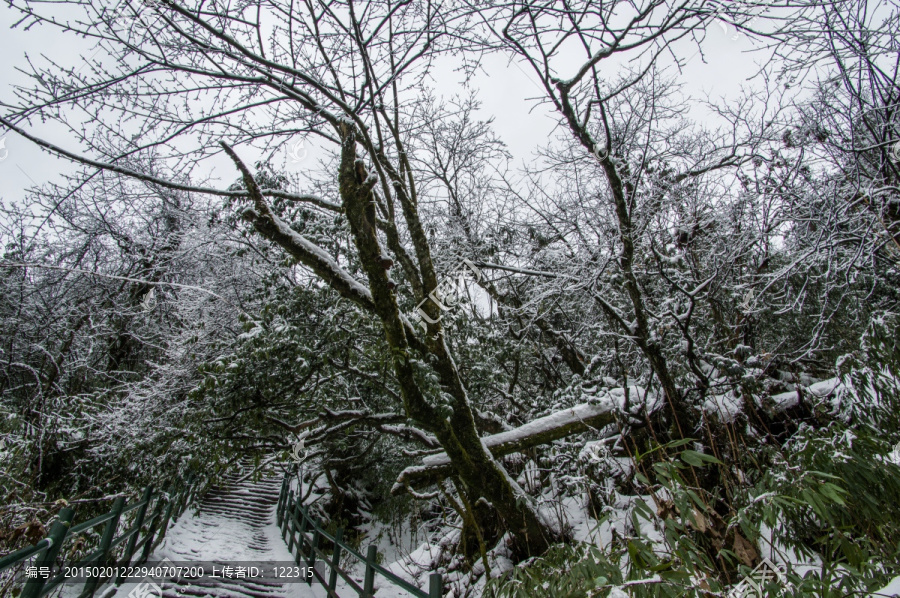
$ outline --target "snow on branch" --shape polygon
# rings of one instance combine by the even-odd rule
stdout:
[[[298,433],[304,430],[312,429],[307,435],[312,442],[316,442],[345,429],[358,425],[368,425],[384,433],[400,437],[423,445],[432,449],[440,446],[436,438],[422,430],[404,423],[408,420],[405,415],[394,413],[374,413],[364,410],[345,410],[337,411],[325,408],[317,417],[297,424],[290,424],[270,416],[266,419],[293,433]],[[313,429],[316,424],[322,424]]]
[[[807,400],[815,402],[824,401],[831,401],[833,409],[836,409],[842,393],[846,387],[839,377],[819,381],[807,386],[796,385],[795,390],[780,393],[768,396],[754,396],[753,400],[756,406],[762,409],[767,416],[775,417],[797,407]],[[743,399],[732,392],[708,397],[703,406],[704,412],[716,414],[720,421],[724,423],[734,422],[736,418],[743,410]]]
[[[408,425],[380,425],[376,428],[385,433],[397,436],[405,439],[417,441],[431,448],[438,448],[440,445],[436,438],[422,430]]]
[[[247,190],[225,190],[189,185],[166,179],[161,178],[112,163],[94,160],[64,149],[35,136],[30,134],[10,121],[0,116],[0,124],[58,156],[68,159],[74,162],[106,171],[113,172],[141,181],[174,190],[233,198],[251,197]],[[276,197],[295,202],[309,203],[334,213],[344,213],[341,206],[316,195],[292,193],[277,189],[267,189],[260,189],[265,196]]]
[[[223,141],[219,143],[232,160],[242,175],[250,197],[256,207],[244,210],[244,218],[250,221],[263,236],[279,245],[300,262],[309,268],[341,295],[368,311],[374,311],[374,304],[370,291],[337,263],[326,251],[291,228],[272,211],[265,199],[264,195],[247,167],[228,144]]]

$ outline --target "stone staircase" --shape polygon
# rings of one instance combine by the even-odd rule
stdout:
[[[114,594],[119,598],[182,598],[188,597],[305,598],[320,594],[300,581],[287,582],[274,576],[274,567],[294,564],[275,522],[275,511],[281,485],[281,477],[275,474],[256,481],[246,479],[253,466],[246,462],[237,465],[220,486],[212,489],[203,496],[197,508],[188,510],[168,532],[164,542],[148,560],[152,562],[167,559],[178,565],[204,564],[205,576],[197,578],[172,577],[122,585]],[[211,576],[211,565],[221,572],[223,567],[258,566],[264,575],[251,578]]]

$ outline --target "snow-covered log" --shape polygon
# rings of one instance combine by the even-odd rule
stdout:
[[[520,451],[592,429],[599,430],[615,421],[616,412],[621,413],[624,405],[624,393],[622,389],[614,389],[600,400],[580,404],[548,415],[511,430],[484,437],[483,442],[495,458]],[[408,467],[402,471],[392,489],[392,494],[402,493],[407,487],[419,487],[432,483],[453,473],[446,453],[441,452],[423,458],[421,465]],[[757,404],[772,416],[795,407],[805,394],[821,400],[834,397],[841,386],[840,379],[834,378],[815,383],[807,387],[798,386],[796,390],[758,399]],[[708,398],[704,411],[725,415],[725,421],[733,421],[736,412],[740,411],[740,405],[736,403],[730,406],[725,395]],[[652,412],[662,404],[651,396],[640,405],[646,404],[648,411]],[[641,397],[644,390],[632,386],[632,392]]]
[[[485,437],[482,442],[495,458],[593,429],[598,430],[615,422],[616,413],[621,412],[625,397],[623,389],[615,389],[598,401],[579,404],[537,419],[514,429]],[[406,487],[421,486],[435,481],[450,474],[452,470],[449,459],[444,452],[424,457],[421,465],[408,467],[401,472],[391,492],[395,494],[404,491]],[[638,396],[643,396],[643,390],[633,386]]]

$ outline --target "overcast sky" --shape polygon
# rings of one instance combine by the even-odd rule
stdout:
[[[536,77],[519,64],[509,64],[503,56],[493,56],[484,61],[484,70],[473,82],[482,105],[482,118],[494,117],[496,131],[514,157],[516,165],[533,160],[538,147],[547,141],[560,117],[529,99],[541,94]],[[754,65],[761,57],[749,52],[754,46],[753,41],[743,34],[737,36],[732,29],[714,22],[708,29],[701,55],[692,44],[682,46],[682,55],[692,56],[679,77],[694,96],[709,94],[712,98],[735,98],[755,70]],[[27,69],[26,53],[34,60],[43,55],[62,65],[77,67],[98,52],[89,42],[45,25],[26,31],[11,28],[19,13],[5,6],[0,11],[0,50],[4,59],[0,62],[0,99],[7,105],[14,102],[12,86],[26,81],[18,69]],[[60,173],[76,171],[72,165],[50,155],[14,133],[0,131],[0,139],[5,139],[6,151],[0,149],[0,198],[4,203],[24,201],[27,188],[52,180],[60,181]],[[437,92],[448,96],[465,92],[459,84],[459,76],[447,68],[436,72],[434,85]],[[79,150],[73,139],[67,139],[67,132],[58,124],[40,125],[32,131],[67,149]],[[205,165],[225,186],[235,179],[234,167],[224,160],[218,164]],[[316,157],[316,149],[308,140],[304,148],[308,155],[302,163],[293,163],[286,154],[282,158],[287,168],[302,168]],[[699,119],[706,117],[698,104],[692,115]],[[616,65],[603,62],[603,68],[609,70]]]

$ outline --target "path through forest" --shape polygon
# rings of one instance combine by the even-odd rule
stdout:
[[[273,476],[257,481],[243,479],[249,468],[237,467],[221,486],[210,491],[199,501],[199,509],[189,509],[169,530],[163,542],[150,558],[150,562],[169,560],[176,564],[205,563],[205,575],[201,578],[169,577],[155,582],[162,591],[162,598],[176,598],[212,596],[243,598],[312,598],[317,593],[302,582],[286,582],[274,577],[274,567],[290,565],[293,559],[280,535],[275,519],[275,511],[281,483],[280,477]],[[129,583],[106,594],[104,598],[155,598],[159,595],[154,586]],[[211,577],[211,564],[221,572],[224,566],[256,566],[266,573],[250,579],[233,577]]]

